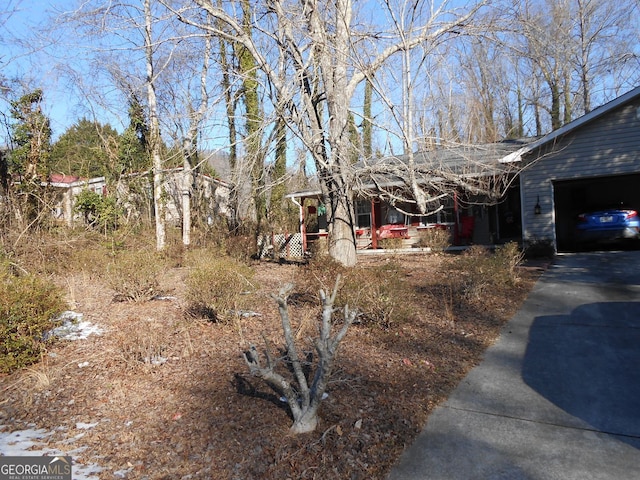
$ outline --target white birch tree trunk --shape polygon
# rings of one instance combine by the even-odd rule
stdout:
[[[155,89],[155,78],[154,73],[153,50],[152,27],[153,22],[151,8],[151,0],[144,0],[145,24],[145,39],[146,77],[148,107],[149,111],[149,128],[150,140],[149,142],[153,168],[153,192],[155,216],[156,248],[158,251],[163,250],[166,244],[166,226],[164,184],[164,180],[162,160],[160,152],[161,148],[160,137],[159,124],[157,112],[157,101]]]
[[[183,179],[182,177],[182,237],[183,245],[188,246],[191,242],[191,195],[193,179],[193,174],[188,154],[192,149],[190,140],[185,139],[184,146]]]

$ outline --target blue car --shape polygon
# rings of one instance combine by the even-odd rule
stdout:
[[[619,241],[629,239],[640,239],[640,218],[636,210],[624,208],[609,208],[581,214],[578,216],[577,229],[577,240],[581,243],[602,243]]]

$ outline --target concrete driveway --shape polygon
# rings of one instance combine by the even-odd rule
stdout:
[[[408,448],[390,474],[388,480],[435,480],[478,479],[541,480],[640,479],[640,251],[567,254],[560,256],[538,282],[521,309],[504,328],[498,342],[487,351],[481,364],[470,372],[445,403],[436,409],[414,444]]]

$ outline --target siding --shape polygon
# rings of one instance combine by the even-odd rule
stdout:
[[[555,242],[555,219],[553,199],[553,182],[559,180],[568,180],[634,173],[640,173],[640,99],[636,98],[628,103],[613,110],[572,132],[552,145],[543,145],[538,151],[530,153],[525,162],[528,166],[520,174],[523,229],[523,237],[524,241],[538,239],[551,239]],[[534,210],[538,197],[542,214],[535,215]]]

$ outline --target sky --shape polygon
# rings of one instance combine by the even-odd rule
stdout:
[[[0,14],[0,73],[5,79],[20,78],[30,89],[41,88],[44,93],[44,113],[50,118],[54,141],[68,128],[84,116],[91,118],[95,111],[100,123],[108,123],[118,131],[122,131],[128,122],[126,112],[114,113],[98,106],[89,105],[84,97],[80,96],[75,86],[71,86],[61,69],[69,60],[74,61],[79,69],[86,68],[79,65],[78,60],[82,58],[86,52],[73,36],[66,38],[58,35],[58,43],[53,43],[46,34],[46,29],[57,13],[72,10],[79,0],[4,0],[9,3]],[[227,143],[226,133],[219,128],[220,122],[214,119],[224,117],[224,111],[218,114],[212,113],[214,118],[209,136],[214,149]],[[100,83],[101,79],[94,77],[95,72],[85,72],[92,76],[91,81]],[[111,104],[122,104],[122,94],[114,93],[119,98]],[[8,112],[7,104],[1,105],[0,111]],[[6,145],[6,134],[0,141]],[[27,93],[16,87],[16,92]],[[7,133],[0,131],[0,136]],[[396,147],[401,150],[401,143]]]
[[[1,74],[5,79],[22,78],[33,88],[42,88],[45,93],[45,113],[51,119],[54,135],[58,135],[76,120],[71,112],[67,101],[54,101],[54,95],[58,99],[70,98],[68,92],[55,70],[56,58],[56,51],[41,33],[48,20],[49,12],[71,4],[69,0],[44,1],[38,0],[9,0],[7,5],[3,6],[3,11],[0,15],[0,56]]]
[[[0,75],[14,90],[14,98],[39,87],[44,93],[43,112],[50,118],[54,141],[81,118],[95,119],[101,123],[107,123],[121,133],[128,124],[127,108],[120,92],[111,83],[105,87],[103,71],[92,70],[84,60],[95,45],[83,45],[79,37],[71,32],[67,25],[63,24],[57,29],[51,28],[60,14],[71,11],[80,0],[8,0],[8,4],[0,14]],[[82,88],[90,88],[91,83],[102,86],[98,99],[92,103],[87,102],[88,95],[83,95]],[[108,105],[110,95],[118,98],[110,104],[117,104],[120,112],[98,105],[101,101]],[[8,103],[3,103],[0,107],[2,113],[8,112]],[[0,137],[0,144],[6,144],[6,137]],[[14,83],[12,79],[20,79],[20,84]],[[0,136],[7,132],[0,131]]]
[[[87,103],[85,96],[78,92],[77,85],[72,86],[62,69],[65,64],[74,63],[83,74],[76,77],[104,87],[109,83],[100,77],[97,71],[88,71],[78,60],[82,59],[86,51],[79,42],[77,37],[69,36],[65,38],[58,34],[58,41],[54,43],[47,39],[44,29],[56,13],[70,10],[80,0],[4,0],[0,16],[0,80],[5,79],[19,78],[25,82],[29,89],[42,88],[44,92],[44,112],[51,120],[54,141],[69,127],[83,117],[92,118],[94,111],[100,123],[108,123],[118,131],[122,131],[128,122],[122,96],[111,84],[108,90],[102,87],[101,92],[106,99],[105,106]],[[210,135],[214,144],[221,145],[226,141],[220,127],[222,120],[217,120],[214,112]],[[8,110],[6,101],[0,94],[0,113],[5,115]],[[6,144],[6,128],[0,127],[0,144]],[[119,106],[120,113],[104,108],[109,105]],[[398,139],[386,138],[378,141],[386,146],[387,139],[391,142]],[[398,152],[402,149],[401,145],[393,148]],[[465,0],[453,0],[455,5]],[[114,101],[109,101],[109,95],[113,95]],[[217,117],[223,118],[224,113],[220,112]],[[15,89],[25,94],[27,90]]]

